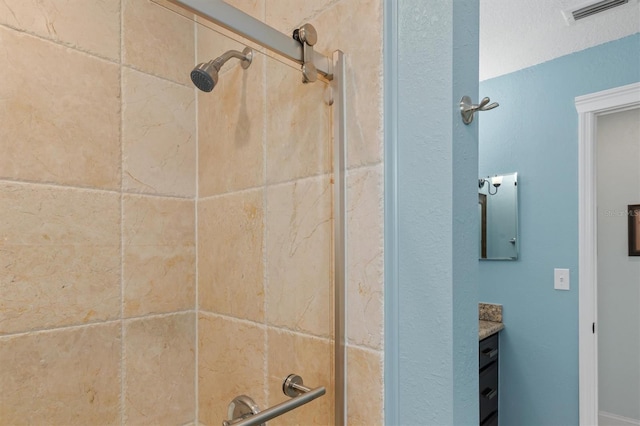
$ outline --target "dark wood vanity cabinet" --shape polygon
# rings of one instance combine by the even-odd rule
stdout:
[[[479,341],[479,386],[480,426],[498,426],[498,377],[499,355],[499,346],[498,333]]]

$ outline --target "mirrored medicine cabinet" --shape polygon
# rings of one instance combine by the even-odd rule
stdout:
[[[507,174],[490,176],[479,178],[478,184],[479,188],[478,203],[480,226],[480,233],[479,260],[517,260],[519,252],[518,219],[518,177],[516,172]]]

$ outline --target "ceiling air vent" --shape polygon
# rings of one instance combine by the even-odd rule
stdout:
[[[581,5],[576,8],[566,10],[562,12],[568,24],[572,24],[577,21],[613,8],[619,6],[629,3],[629,0],[603,0]],[[631,0],[632,4],[636,2],[635,0]]]

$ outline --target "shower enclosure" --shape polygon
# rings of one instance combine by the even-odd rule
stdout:
[[[342,53],[336,52],[329,58],[312,50],[319,37],[309,23],[286,36],[223,2],[174,1],[169,7],[179,14],[194,13],[197,24],[197,64],[190,76],[199,91],[197,96],[199,136],[198,241],[198,383],[199,419],[209,425],[233,417],[227,406],[239,395],[248,396],[263,410],[289,399],[282,393],[284,378],[294,373],[302,376],[308,387],[324,386],[328,394],[272,420],[268,424],[345,424],[345,234],[345,103]],[[293,58],[280,55],[291,46]]]
[[[249,395],[262,410],[290,399],[282,393],[283,380],[292,373],[302,377],[307,388],[326,387],[325,395],[272,420],[268,424],[346,424],[347,412],[347,351],[353,354],[356,391],[375,401],[354,405],[354,422],[381,419],[381,284],[372,297],[366,283],[356,287],[351,306],[360,327],[353,330],[350,348],[346,341],[346,122],[345,67],[339,41],[348,37],[318,32],[315,44],[311,28],[299,24],[295,41],[284,9],[274,12],[283,18],[266,17],[263,2],[237,2],[241,12],[220,1],[98,0],[75,4],[33,5],[17,0],[7,0],[0,8],[0,50],[9,58],[0,71],[0,327],[0,424],[220,424],[229,419],[228,405],[237,395]],[[355,219],[372,216],[367,190],[380,180],[381,158],[353,163],[354,188],[367,203],[351,205]],[[229,28],[249,22],[251,29],[275,34],[249,19],[253,15],[269,22],[301,52],[297,61],[270,50],[254,33],[240,35]],[[251,48],[250,67],[235,53],[202,70],[211,75],[211,92],[203,92],[193,87],[189,74],[194,66],[233,51],[246,55]],[[194,12],[198,4],[217,5],[235,18],[221,26]],[[355,3],[327,3],[324,21],[331,21],[346,8],[361,8]],[[380,266],[381,252],[374,257],[365,249],[361,264]],[[372,233],[368,221],[361,233]],[[375,9],[363,4],[361,14]]]

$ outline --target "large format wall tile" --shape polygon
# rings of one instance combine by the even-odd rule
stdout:
[[[114,425],[120,422],[119,404],[120,382],[120,323],[106,324],[12,336],[0,337],[0,422],[4,425]]]
[[[117,65],[29,35],[0,27],[0,55],[11,60],[5,60],[0,68],[0,154],[0,178],[7,178],[114,189],[120,186],[120,92],[119,69]]]
[[[263,410],[266,406],[264,383],[265,331],[263,327],[249,323],[226,319],[212,315],[201,314],[199,318],[199,357],[198,361],[199,389],[199,421],[208,425],[218,424],[227,417],[227,406],[236,396],[244,394],[250,396]]]
[[[3,272],[0,276],[0,334],[49,327],[90,322],[119,317],[120,311],[120,198],[117,193],[97,192],[26,184],[0,184],[0,268]]]
[[[383,320],[383,195],[382,191],[383,185],[382,164],[373,167],[357,169],[349,172],[347,179],[347,217],[348,301],[349,305],[347,325],[349,342],[382,350]]]
[[[257,50],[264,49],[258,44],[242,37],[230,31],[215,25],[203,18],[197,17],[197,62],[207,62],[212,59],[231,49],[242,51],[246,46],[251,47]],[[228,0],[224,2],[259,20],[263,21],[264,9],[264,0]],[[222,70],[223,73],[231,67],[226,65]]]
[[[190,85],[189,73],[194,65],[194,25],[192,20],[148,0],[123,0],[123,55],[125,63],[139,69],[186,85]]]
[[[267,188],[267,317],[269,324],[307,332],[321,336],[329,336],[332,331],[332,260],[331,187],[328,177],[320,177]]]
[[[128,191],[195,197],[196,133],[195,112],[195,90],[130,69],[123,69],[123,190]]]
[[[266,0],[266,23],[282,32],[289,34],[296,28],[310,21],[307,21],[328,7],[335,0],[319,0],[311,1],[289,0]],[[323,34],[319,34],[319,38],[323,37]],[[334,50],[341,48],[335,46]]]
[[[334,423],[334,395],[333,391],[334,371],[334,354],[333,345],[330,341],[273,329],[268,329],[268,375],[269,407],[289,399],[282,391],[283,380],[290,374],[297,374],[303,378],[305,386],[313,388],[323,386],[327,389],[327,393],[319,398],[268,423],[272,425],[328,425]]]
[[[151,425],[166,424],[181,425],[193,420],[195,412],[195,313],[182,314],[131,320],[126,322],[124,334],[125,348],[124,358],[125,380],[124,390],[125,394],[125,420],[127,424],[136,425],[146,424]]]
[[[266,123],[267,143],[267,179],[269,183],[286,181],[298,178],[312,176],[329,172],[331,167],[332,138],[331,129],[331,109],[324,101],[325,84],[320,81],[309,84],[303,84],[300,69],[292,68],[272,59],[267,62],[267,80],[266,101],[268,118]]]
[[[123,233],[124,243],[124,316],[133,316],[190,309],[195,308],[195,201],[142,196],[126,195],[124,199]]]
[[[353,347],[349,347],[347,351],[347,419],[349,425],[361,426],[384,425],[383,399],[383,372],[382,353]]]
[[[263,76],[264,58],[256,52],[252,63],[248,69],[242,69],[237,59],[230,60],[223,68],[219,81],[212,93],[198,92],[199,107],[198,111],[199,153],[199,196],[203,197],[262,185],[264,172],[264,156],[263,143],[264,125]],[[242,50],[242,45],[235,48]]]
[[[120,60],[120,0],[9,0],[0,1],[0,23],[47,38],[51,39],[115,60]]]
[[[363,0],[359,1],[338,1],[312,21],[318,33],[318,43],[313,47],[318,51],[329,54],[338,48],[347,54],[347,113],[348,163],[349,167],[381,162],[383,149],[382,104],[383,97],[382,14],[383,1],[375,0]]]
[[[198,215],[199,285],[199,303],[201,309],[262,322],[264,318],[263,235],[263,190],[252,190],[205,200],[200,202]]]

